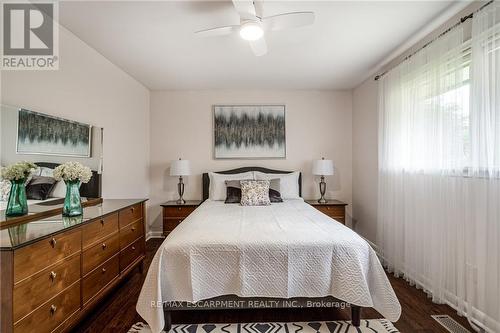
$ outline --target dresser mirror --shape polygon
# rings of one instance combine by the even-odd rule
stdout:
[[[63,163],[70,161],[79,162],[92,170],[92,177],[89,183],[80,185],[83,206],[97,201],[101,196],[103,148],[103,128],[92,125],[58,117],[20,106],[2,105],[0,111],[0,166],[4,167],[20,161],[29,161],[35,163],[38,168],[33,172],[33,176],[53,178],[53,169]],[[5,210],[7,206],[10,185],[9,181],[0,179],[0,226],[7,224],[11,225],[15,220],[24,221],[31,220],[56,213],[60,210],[63,204],[65,193],[65,185],[63,181],[47,180],[55,182],[53,186],[37,192],[29,186],[33,182],[30,176],[26,184],[29,215],[15,218],[5,218]]]

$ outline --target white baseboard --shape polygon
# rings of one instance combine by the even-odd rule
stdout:
[[[152,238],[164,238],[164,237],[161,231],[148,231],[146,235],[146,241]]]

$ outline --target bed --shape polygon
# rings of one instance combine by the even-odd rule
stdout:
[[[92,170],[92,176],[89,182],[84,184],[81,184],[80,189],[80,193],[81,197],[88,198],[101,198],[101,193],[102,183],[101,174],[94,170]],[[47,206],[51,206],[61,204],[64,200],[64,196],[52,197],[52,196],[44,200],[27,199],[28,206],[38,205]],[[52,170],[61,164],[50,162],[34,162],[40,168],[44,168]],[[7,200],[3,201],[0,201],[0,211],[6,209],[8,204]]]
[[[101,198],[102,186],[102,175],[98,171],[92,170],[92,177],[88,183],[82,183],[80,187],[80,196],[88,198]],[[57,163],[49,162],[34,162],[38,167],[42,167],[50,169],[54,169],[61,164]]]
[[[347,304],[351,306],[353,325],[359,326],[360,307],[373,307],[387,319],[395,321],[400,317],[401,309],[396,296],[374,251],[365,240],[348,228],[306,204],[301,198],[288,200],[268,206],[248,207],[207,199],[210,182],[207,175],[203,175],[203,195],[206,200],[167,237],[156,253],[147,274],[136,308],[138,312],[151,327],[152,332],[160,332],[164,327],[168,333],[171,326],[170,311],[190,309],[218,309],[228,307],[244,308],[259,307],[266,301],[274,302],[274,307],[289,307],[328,304]],[[252,170],[283,175],[283,171],[258,168],[242,168],[221,172],[228,175]]]

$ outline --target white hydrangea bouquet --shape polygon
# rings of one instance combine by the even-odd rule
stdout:
[[[78,181],[82,183],[88,183],[92,176],[92,172],[90,168],[85,166],[78,162],[67,162],[60,165],[54,169],[53,175],[54,179],[58,181],[63,180],[66,182]]]
[[[91,169],[78,162],[67,162],[60,165],[54,169],[53,176],[55,180],[59,181],[63,180],[66,185],[66,196],[64,202],[62,214],[67,217],[83,216],[83,212],[79,189],[79,183],[88,183],[93,175]]]
[[[1,178],[6,180],[13,181],[26,180],[30,175],[37,167],[34,163],[25,161],[21,162],[18,162],[8,166],[1,169]]]
[[[26,182],[32,171],[36,169],[37,167],[33,162],[18,162],[3,168],[1,170],[0,174],[2,179],[10,181],[11,186],[9,187],[2,183],[2,197],[6,196],[8,190],[8,202],[5,214],[8,217],[24,215],[28,213],[28,208],[26,192]]]

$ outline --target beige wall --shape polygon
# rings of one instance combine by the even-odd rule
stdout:
[[[328,196],[351,204],[352,198],[352,142],[351,124],[352,100],[351,91],[191,91],[151,92],[68,31],[61,27],[60,34],[60,69],[56,71],[14,71],[1,73],[1,102],[8,105],[19,106],[45,113],[87,123],[104,128],[104,154],[103,195],[108,198],[150,197],[150,224],[154,224],[153,231],[161,231],[159,203],[176,198],[176,179],[168,175],[169,161],[182,157],[192,161],[194,175],[187,179],[186,198],[201,198],[201,173],[212,170],[219,170],[248,165],[256,165],[285,170],[301,170],[303,174],[303,197],[314,198],[318,197],[317,180],[310,173],[312,160],[323,156],[334,160],[336,175],[327,178]],[[287,158],[283,160],[214,160],[212,138],[212,104],[236,104],[281,103],[286,104]]]
[[[1,73],[1,102],[8,105],[19,106],[45,113],[99,126],[104,128],[104,153],[103,196],[108,198],[149,197],[149,90],[61,26],[60,31],[60,66],[58,71],[5,71]]]
[[[178,179],[169,176],[169,165],[171,161],[180,157],[191,160],[193,176],[187,177],[185,199],[201,199],[201,176],[202,172],[223,170],[243,166],[253,165],[285,170],[299,170],[303,172],[303,198],[316,198],[319,192],[317,181],[311,174],[311,161],[323,156],[334,160],[336,175],[327,178],[328,196],[351,203],[352,191],[352,163],[351,159],[352,147],[351,119],[352,99],[351,92],[337,91],[152,91],[150,104],[151,108],[151,167],[150,222],[154,231],[161,231],[161,213],[159,207],[160,203],[177,197],[176,183]],[[261,103],[286,104],[286,130],[287,158],[276,160],[217,160],[213,159],[212,104],[258,104]]]
[[[356,231],[371,241],[376,242],[377,217],[378,179],[378,89],[377,82],[370,78],[353,90],[353,115],[352,124],[353,148],[352,152],[353,164],[352,172],[353,182],[353,221]]]

